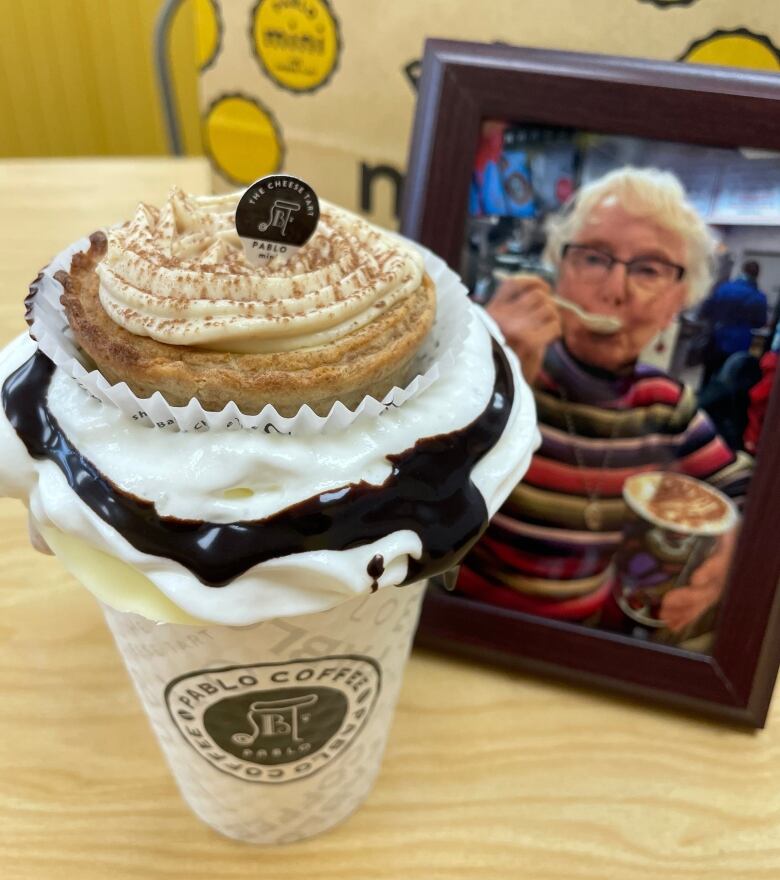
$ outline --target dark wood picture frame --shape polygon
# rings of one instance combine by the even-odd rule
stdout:
[[[734,69],[431,39],[426,44],[404,196],[401,231],[441,255],[457,272],[463,244],[469,186],[482,120],[487,119],[565,126],[580,130],[720,147],[749,147],[780,151],[780,76]],[[712,654],[706,655],[488,605],[431,586],[424,603],[417,644],[660,701],[754,728],[764,725],[780,661],[780,534],[780,393],[772,394],[744,513],[742,529],[722,603]]]

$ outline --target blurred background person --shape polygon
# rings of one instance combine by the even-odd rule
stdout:
[[[704,353],[703,363],[702,390],[732,354],[749,351],[752,340],[752,330],[763,327],[767,321],[767,296],[757,287],[761,266],[754,260],[747,260],[742,265],[740,274],[736,278],[722,282],[702,304],[698,315],[710,325],[711,331],[709,343]]]
[[[759,363],[760,379],[750,388],[746,427],[744,433],[744,448],[753,455],[756,453],[761,435],[765,418],[774,384],[778,361],[780,357],[780,325],[776,330],[771,345],[770,350],[763,355]]]

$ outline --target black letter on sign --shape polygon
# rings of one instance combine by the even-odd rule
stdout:
[[[399,218],[404,177],[398,169],[388,165],[381,165],[371,166],[361,161],[360,166],[361,177],[360,182],[361,195],[360,206],[362,211],[369,213],[373,212],[372,190],[374,179],[378,177],[387,177],[395,189],[394,204],[394,217]]]

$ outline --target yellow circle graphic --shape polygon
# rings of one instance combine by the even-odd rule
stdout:
[[[212,64],[215,59],[220,47],[222,35],[222,22],[219,9],[215,0],[195,0],[194,10],[195,20],[196,48],[198,69],[202,71]]]
[[[252,13],[251,36],[254,51],[265,72],[279,86],[298,93],[315,91],[326,83],[336,69],[340,50],[340,40],[338,24],[327,0],[258,0]]]
[[[780,73],[780,52],[766,36],[755,34],[744,29],[733,31],[715,31],[707,37],[692,43],[680,59],[693,63],[719,65],[755,69]]]
[[[262,176],[278,171],[282,164],[284,149],[280,132],[273,115],[254,98],[235,94],[222,96],[212,103],[204,118],[204,145],[215,169],[232,183],[245,185]]]

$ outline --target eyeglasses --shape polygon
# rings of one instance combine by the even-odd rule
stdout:
[[[651,291],[658,291],[671,284],[682,280],[685,274],[685,267],[656,258],[639,258],[627,261],[620,260],[608,253],[589,246],[566,243],[562,250],[562,257],[584,283],[599,283],[605,281],[615,264],[625,265],[627,274],[638,287]]]

